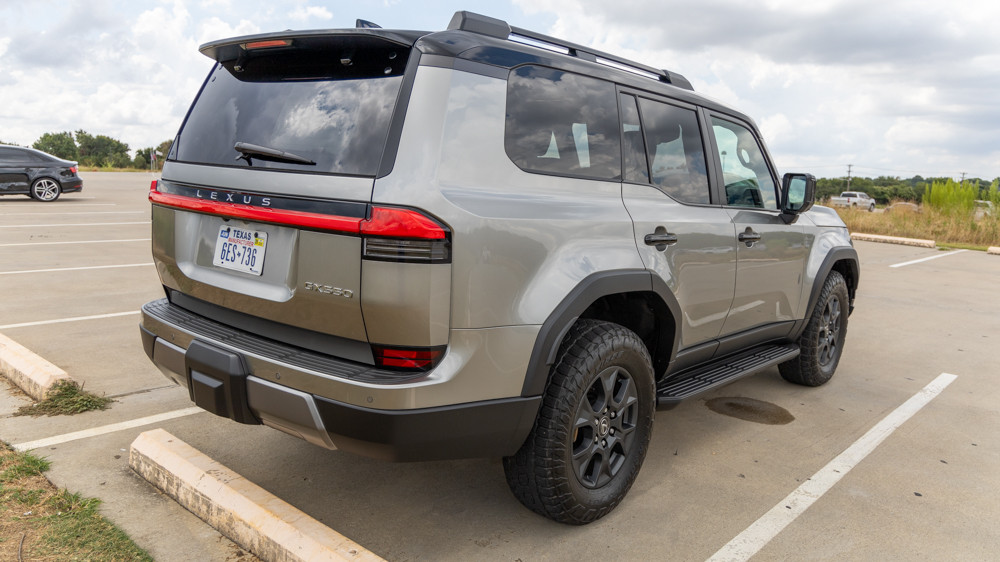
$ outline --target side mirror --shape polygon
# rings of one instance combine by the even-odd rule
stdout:
[[[783,176],[782,185],[782,202],[781,215],[787,224],[794,221],[796,216],[809,210],[814,205],[816,180],[813,175],[800,173],[788,173]]]

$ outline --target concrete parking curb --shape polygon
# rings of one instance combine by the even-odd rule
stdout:
[[[129,464],[134,471],[227,537],[265,561],[298,561],[348,560],[377,561],[381,558],[205,455],[164,430],[156,429],[139,434],[130,447]]]
[[[995,247],[989,247],[987,253],[989,254],[996,255],[1000,255],[1000,247],[999,247],[993,246]]]
[[[63,380],[70,380],[69,375],[63,370],[42,358],[16,342],[0,333],[0,373],[36,401],[44,400],[52,386]]]
[[[917,239],[880,235],[857,233],[851,233],[852,239],[856,240],[887,243],[897,244],[929,248],[935,248],[936,244],[934,240]]]

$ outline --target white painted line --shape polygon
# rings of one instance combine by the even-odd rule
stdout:
[[[155,265],[151,262],[147,263],[99,266],[92,266],[68,268],[39,269],[35,270],[10,271],[4,272],[0,272],[0,275],[32,274],[37,273],[61,272],[86,270],[107,269],[137,267],[150,266]]]
[[[959,249],[951,252],[943,253],[928,257],[924,258],[901,263],[895,264],[888,266],[891,268],[897,268],[915,264],[950,256],[967,251],[968,250],[963,249]]]
[[[65,201],[58,204],[60,207],[65,206],[76,208],[77,207],[113,206],[118,206],[114,203],[104,203],[100,204],[88,203],[81,203],[79,204]],[[51,209],[52,205],[49,203],[41,203],[27,204],[17,203],[19,204],[9,206],[12,208],[44,208]]]
[[[756,554],[788,525],[833,487],[842,478],[897,429],[944,390],[958,376],[947,373],[943,373],[878,423],[863,436],[770,510],[712,556],[708,562],[740,562],[747,561]]]
[[[140,221],[136,222],[126,222],[104,223],[88,223],[66,224],[46,224],[24,225],[0,225],[0,228],[41,228],[64,227],[77,227],[100,226],[138,225],[151,224],[151,221]]]
[[[17,451],[25,451],[42,448],[106,434],[161,422],[202,412],[205,411],[197,406],[182,409],[122,422],[97,427],[33,441],[11,445]]]
[[[4,213],[3,216],[39,216],[62,215],[100,215],[123,214],[138,214],[148,212],[146,211],[88,211],[76,212],[67,211],[63,212],[53,212],[31,213]]]
[[[4,325],[0,325],[0,330],[44,325],[62,323],[91,320],[119,317],[139,314],[140,311],[125,312],[97,315],[77,317],[38,321]]]
[[[149,238],[141,238],[139,239],[128,239],[106,240],[69,241],[39,242],[17,243],[0,244],[0,247],[38,246],[41,245],[61,245],[84,244],[114,243],[137,242],[147,242],[152,240]]]

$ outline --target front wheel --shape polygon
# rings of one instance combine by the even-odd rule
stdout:
[[[33,183],[30,190],[30,194],[34,199],[45,202],[55,201],[59,197],[61,190],[59,183],[49,178],[40,178]]]
[[[580,320],[570,331],[563,344],[543,397],[543,402],[531,434],[518,452],[503,461],[507,482],[514,495],[528,508],[558,522],[581,525],[595,521],[613,510],[623,499],[636,478],[645,456],[651,435],[655,401],[654,381],[650,357],[642,340],[632,331],[614,323]]]
[[[819,386],[825,383],[833,376],[841,356],[846,335],[850,302],[848,290],[844,277],[838,271],[832,271],[826,279],[815,308],[799,341],[801,352],[799,357],[779,365],[780,375],[789,382],[809,386]]]
[[[875,209],[875,204],[873,203],[869,206],[868,210],[869,212],[873,212]]]

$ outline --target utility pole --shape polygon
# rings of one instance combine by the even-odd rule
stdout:
[[[966,172],[962,172],[961,175],[961,184],[964,185],[965,177],[967,173]]]
[[[851,176],[851,172],[853,165],[854,164],[848,164],[847,185],[845,191],[850,191]]]

